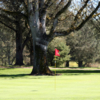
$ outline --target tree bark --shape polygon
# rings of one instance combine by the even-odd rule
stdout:
[[[31,41],[30,46],[30,51],[29,49],[30,53],[30,65],[33,65],[33,46]]]
[[[66,67],[69,67],[69,61],[66,61]]]
[[[82,67],[83,65],[83,61],[78,61],[78,67]]]
[[[36,74],[52,74],[52,70],[51,72],[47,64],[47,47],[48,43],[47,43],[48,41],[45,40],[49,40],[48,39],[47,36],[45,30],[46,32],[46,26],[45,28],[46,20],[46,11],[43,10],[43,13],[40,17],[39,14],[40,16],[39,11],[39,6],[41,6],[42,7],[45,1],[43,0],[39,1],[41,0],[33,0],[35,1],[31,0],[28,0],[28,5],[29,19],[29,23],[32,35],[33,42],[32,40],[33,46],[33,52],[34,50],[33,54],[34,58],[33,56],[33,69],[31,73],[31,75]],[[42,12],[41,9],[40,12]],[[45,44],[45,41],[47,42]]]
[[[23,53],[22,46],[22,33],[20,28],[19,23],[16,22],[16,60],[15,65],[24,65],[23,62],[23,56],[22,51]]]
[[[8,61],[8,65],[10,65],[10,45],[11,44],[7,43],[7,55]]]
[[[1,58],[2,60],[2,67],[3,65],[3,58]]]
[[[39,46],[34,47],[36,48],[36,53],[35,51],[36,55],[36,59],[35,57],[36,61],[36,67],[33,67],[33,69],[31,73],[31,75],[38,74],[42,74],[49,75],[53,74],[51,70],[49,69],[48,64],[47,58],[47,54],[46,50],[41,49],[41,47]]]

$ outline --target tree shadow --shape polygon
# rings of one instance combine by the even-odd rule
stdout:
[[[25,77],[25,76],[35,76],[35,77],[31,77],[32,79],[41,79],[41,77],[37,77],[37,76],[42,76],[42,75],[31,75],[31,74],[11,74],[11,75],[8,75],[8,74],[0,74],[0,78],[12,78],[13,80],[14,78],[23,78],[24,76],[26,79],[27,77]],[[28,78],[30,78],[28,77]]]
[[[56,70],[56,72],[59,75],[65,74],[65,75],[80,75],[80,74],[91,74],[91,73],[100,73],[100,70],[82,70],[82,69],[78,70],[77,69],[72,69],[72,70],[64,70],[62,69],[62,70]],[[11,74],[11,75],[10,74],[0,74],[0,78],[20,78],[20,77],[25,77],[25,76],[36,76],[36,77],[32,77],[36,79],[39,79],[40,77],[37,77],[37,76],[39,76],[39,75],[30,75],[30,74]],[[55,73],[54,69],[53,72]],[[41,76],[41,75],[40,75]],[[47,76],[47,75],[46,76]]]
[[[96,73],[100,73],[100,70],[56,70],[56,73],[64,74],[73,75],[86,74]]]
[[[28,76],[28,74],[10,74],[12,75],[5,74],[1,74],[0,77],[7,78],[16,78],[21,77]]]

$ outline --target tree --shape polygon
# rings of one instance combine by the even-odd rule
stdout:
[[[4,64],[4,63],[9,65],[12,64],[13,54],[14,56],[14,51],[13,46],[14,48],[13,37],[13,33],[14,35],[13,31],[8,28],[7,28],[4,26],[0,24],[0,27],[3,29],[0,29],[0,42],[1,40],[0,45],[0,58],[3,66]],[[4,30],[5,30],[5,31],[4,32]]]
[[[44,65],[43,66],[40,62],[40,65],[39,63],[39,59],[42,56],[42,58],[44,57],[45,58],[46,56],[46,48],[48,44],[44,44],[46,45],[44,47],[40,41],[42,40],[43,43],[43,40],[48,41],[46,42],[50,41],[50,40],[53,36],[53,34],[57,25],[58,19],[61,14],[71,5],[71,0],[66,3],[65,5],[63,4],[61,5],[63,5],[61,9],[59,10],[57,11],[59,12],[54,13],[53,17],[52,21],[53,19],[53,25],[51,27],[49,35],[47,35],[45,30],[46,26],[45,28],[46,20],[45,22],[46,17],[46,13],[47,7],[48,7],[51,2],[52,4],[52,0],[50,1],[47,0],[47,4],[45,6],[45,1],[43,0],[40,1],[36,0],[28,0],[28,4],[29,20],[29,24],[31,29],[33,40],[34,58],[37,58],[37,62],[36,59],[33,60],[35,60],[34,62],[34,67],[32,73],[32,74],[35,73],[51,73],[47,66],[44,66],[47,64],[46,63],[45,59],[42,59],[45,61],[42,61],[43,64],[46,64]],[[61,32],[60,33],[68,35],[71,31],[75,30],[79,30],[89,19],[94,13],[99,8],[100,4],[99,2],[98,6],[91,12],[89,16],[84,16],[85,18],[85,21],[83,18],[81,24],[77,25],[79,26],[75,26],[75,25],[77,21],[78,19],[79,21],[79,15],[81,15],[82,11],[86,6],[89,1],[90,0],[86,0],[84,4],[80,9],[76,15],[74,20],[72,24],[71,25],[68,30]],[[62,0],[56,7],[56,11],[58,9],[61,4],[60,3],[64,3],[64,0]],[[35,51],[37,51],[37,49],[40,50],[40,51],[39,51],[35,53]],[[39,64],[40,66],[40,69],[37,67],[38,65]],[[36,37],[37,35],[39,39],[37,40],[36,41],[37,37]],[[43,55],[41,55],[41,52],[42,50],[42,53]],[[39,53],[40,53],[40,55],[36,54]],[[38,55],[39,56],[40,56],[39,58],[38,59]],[[40,61],[43,60],[41,59],[40,59]],[[40,10],[40,11],[38,10],[39,8]]]
[[[73,13],[73,17],[71,22],[66,29],[67,30],[62,30],[62,24],[59,30],[57,30],[57,25],[60,25],[60,22],[65,21],[67,16],[66,16],[62,19],[61,20],[61,16],[69,10],[73,10],[70,8],[75,6],[72,5],[78,5],[71,0],[51,0],[29,0],[25,1],[21,0],[21,1],[23,4],[24,8],[28,8],[28,19],[26,19],[24,12],[16,12],[16,14],[20,15],[22,17],[26,20],[30,27],[33,40],[34,62],[33,66],[34,66],[32,71],[31,74],[52,74],[52,73],[47,64],[47,47],[49,43],[55,36],[56,35],[69,35],[72,31],[81,29],[84,25],[93,15],[98,9],[100,5],[100,3],[98,0],[97,4],[94,9],[90,10],[91,3],[90,0],[82,0],[79,2],[80,6],[77,10],[75,9],[73,9],[74,11],[76,10],[76,13]],[[0,8],[3,11],[7,13],[11,14],[15,13],[12,11],[8,11],[4,9]],[[46,33],[46,28],[50,29],[49,30],[49,34]],[[88,9],[86,10],[84,12],[84,9]],[[49,10],[52,9],[52,11]],[[25,9],[24,10],[25,12]],[[70,13],[69,14],[70,16]],[[60,33],[62,34],[59,34]]]
[[[15,65],[23,65],[23,50],[26,44],[29,39],[30,31],[31,30],[27,28],[24,19],[23,21],[23,17],[22,19],[18,14],[15,14],[15,12],[21,12],[22,10],[23,9],[19,6],[21,6],[21,2],[16,1],[12,0],[10,2],[10,0],[8,1],[3,1],[3,4],[5,8],[14,12],[12,15],[10,15],[4,12],[1,12],[0,17],[0,23],[4,25],[10,29],[13,30],[16,35],[15,42],[16,40],[16,57],[15,55],[16,60]],[[25,39],[23,39],[24,37],[23,33],[24,34],[27,35]]]
[[[33,65],[33,47],[32,40],[32,36],[28,37],[30,38],[26,45],[27,49],[29,50],[30,56],[30,61],[29,65]]]
[[[48,48],[48,59],[51,65],[54,66],[55,57],[54,56],[55,48],[57,48],[60,52],[59,51],[60,57],[56,57],[57,63],[58,68],[59,66],[63,67],[62,66],[66,61],[70,59],[70,55],[69,54],[70,50],[69,46],[66,45],[66,39],[63,37],[56,37],[49,43]],[[59,41],[60,41],[60,42],[59,43]]]
[[[96,30],[95,26],[90,22],[93,20],[89,20],[85,26],[83,27],[82,28],[82,29],[77,32],[73,33],[71,33],[71,35],[69,37],[68,36],[66,41],[68,46],[69,44],[71,49],[70,53],[71,55],[75,60],[76,61],[78,62],[78,66],[81,67],[83,66],[83,62],[85,62],[85,64],[93,62],[95,62],[97,58],[98,59],[100,56],[99,57],[100,53],[99,49],[100,49],[99,43],[99,39],[100,37],[97,37],[99,34]]]

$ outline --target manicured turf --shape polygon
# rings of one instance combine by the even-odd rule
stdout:
[[[63,69],[57,69],[57,73],[61,73],[63,75],[57,76],[30,76],[26,74],[29,74],[31,71],[31,69],[25,68],[6,69],[4,69],[0,68],[0,100],[100,100],[100,70],[93,70],[91,71],[87,70]]]

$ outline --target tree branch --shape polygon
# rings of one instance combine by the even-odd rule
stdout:
[[[68,8],[70,5],[72,0],[69,0],[67,4],[59,11],[58,12],[55,16],[54,19],[53,26],[51,27],[49,35],[50,39],[50,40],[54,37],[53,34],[55,31],[54,31],[58,23],[58,18],[67,8],[68,10]]]
[[[86,4],[90,1],[88,0],[86,0],[85,3],[80,9],[76,15],[74,20],[75,22],[78,18],[78,17],[86,6],[88,5]]]
[[[55,10],[56,10],[60,7],[58,6],[62,4],[63,1],[64,3],[64,0],[61,0],[57,6]]]
[[[20,12],[15,12],[4,9],[0,7],[0,10],[10,15],[15,16],[16,16],[16,15],[21,17],[28,21],[28,17],[24,14]]]
[[[84,24],[89,20],[98,9],[100,6],[100,1],[97,6],[93,12],[84,20],[83,20],[81,24],[74,29],[77,30],[81,29]]]
[[[15,31],[17,30],[12,27],[8,25],[1,21],[0,22],[0,23],[4,25],[14,31]]]
[[[43,9],[47,9],[48,7],[52,5],[52,4],[51,0],[48,0],[46,4],[45,2],[45,6],[44,4]],[[41,1],[42,0],[40,0],[40,1]]]
[[[54,19],[58,18],[67,8],[68,10],[68,8],[70,5],[72,0],[69,0],[67,4],[56,14]]]
[[[22,52],[24,48],[27,42],[28,42],[30,38],[29,34],[30,36],[31,31],[30,30],[26,37],[26,39],[25,39],[23,44],[22,45]]]
[[[62,34],[63,36],[68,35],[72,32],[72,31],[77,30],[77,31],[82,28],[87,21],[91,18],[92,18],[93,14],[97,11],[100,6],[100,1],[97,6],[94,10],[90,15],[86,17],[86,19],[81,22],[81,24],[76,27],[74,25],[72,28],[73,23],[71,26],[68,30],[60,32],[59,30],[59,32],[55,32],[57,36],[58,33],[58,36]]]
[[[100,15],[100,13],[96,13],[98,14],[95,14],[91,17],[93,18],[99,15]]]
[[[15,23],[16,21],[11,19],[11,18],[8,17],[2,14],[0,14],[0,17],[12,23]]]

